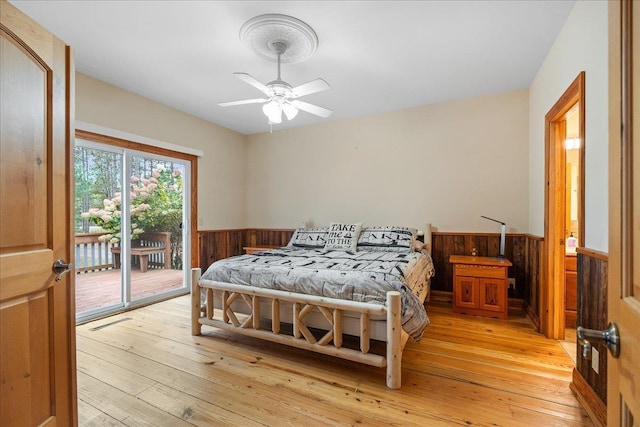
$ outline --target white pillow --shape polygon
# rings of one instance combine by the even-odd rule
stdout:
[[[326,239],[325,249],[342,250],[353,253],[355,253],[358,240],[362,227],[362,223],[347,224],[345,223],[332,223],[330,224],[328,233]]]

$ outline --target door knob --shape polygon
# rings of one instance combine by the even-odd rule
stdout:
[[[70,263],[65,263],[67,262],[61,259],[59,259],[54,262],[52,269],[57,275],[55,279],[56,283],[61,281],[61,276],[70,271],[73,267],[74,266]]]
[[[618,358],[620,351],[620,341],[619,330],[616,324],[611,322],[605,330],[596,330],[584,328],[580,326],[577,329],[577,338],[584,341],[590,341],[603,342],[609,350],[614,358]]]

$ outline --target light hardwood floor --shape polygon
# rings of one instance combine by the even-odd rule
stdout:
[[[569,389],[573,364],[557,341],[546,339],[534,332],[527,319],[512,316],[506,321],[456,315],[448,307],[428,307],[431,323],[420,343],[409,342],[404,352],[401,390],[388,390],[385,385],[385,370],[350,362],[209,328],[202,328],[207,336],[191,337],[189,321],[189,296],[184,296],[77,327],[77,344],[79,425],[84,426],[112,425],[143,426],[289,425],[294,426],[343,425],[451,426],[459,425],[508,426],[592,426]]]

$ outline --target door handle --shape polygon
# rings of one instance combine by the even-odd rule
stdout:
[[[54,262],[52,269],[57,275],[55,279],[56,283],[61,281],[61,276],[69,272],[70,272],[73,267],[74,266],[70,263],[65,263],[67,262],[61,259],[59,259]]]
[[[618,358],[620,351],[620,341],[619,330],[616,324],[611,321],[606,329],[602,330],[596,330],[584,328],[580,326],[577,329],[577,338],[584,341],[583,346],[588,344],[590,341],[603,342],[609,350],[614,358]]]

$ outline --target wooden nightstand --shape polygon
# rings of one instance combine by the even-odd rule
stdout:
[[[253,254],[257,252],[259,252],[271,249],[276,248],[275,246],[263,246],[261,247],[243,247],[243,249],[245,252],[245,254]]]
[[[496,317],[502,319],[508,319],[508,299],[507,295],[508,269],[512,264],[509,260],[503,258],[451,255],[449,262],[454,264],[453,307],[453,312],[490,317]]]

